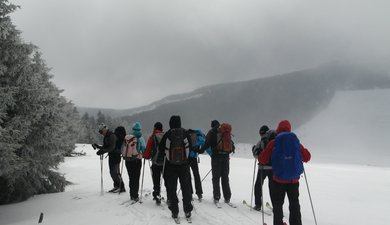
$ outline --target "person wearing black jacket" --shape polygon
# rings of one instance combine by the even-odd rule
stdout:
[[[221,197],[220,186],[220,181],[221,181],[224,200],[226,203],[230,203],[231,191],[229,182],[230,158],[230,154],[223,152],[217,150],[218,142],[217,138],[218,136],[218,130],[221,124],[216,119],[211,122],[211,130],[207,133],[206,138],[205,144],[201,148],[201,153],[210,148],[211,150],[211,163],[212,173],[213,193],[214,203],[218,204]],[[234,143],[232,143],[233,147],[234,152]]]
[[[272,184],[273,180],[272,178],[273,176],[271,162],[268,163],[270,164],[264,165],[258,164],[258,169],[257,176],[254,188],[255,204],[256,205],[252,208],[258,211],[260,211],[262,207],[261,208],[262,204],[261,200],[263,196],[262,197],[262,192],[263,188],[262,188],[265,178],[268,177],[268,184],[270,197],[272,203]],[[257,159],[260,153],[265,149],[268,142],[274,139],[276,135],[276,131],[274,130],[270,130],[268,126],[267,125],[263,125],[259,130],[260,139],[258,142],[252,149],[253,156]]]
[[[178,198],[176,193],[177,187],[177,181],[179,178],[183,201],[183,208],[186,218],[191,217],[191,212],[193,209],[191,202],[192,197],[191,190],[190,169],[188,161],[188,155],[192,145],[190,136],[184,128],[181,128],[181,117],[173,115],[170,119],[169,123],[170,129],[165,133],[160,142],[159,151],[166,156],[165,165],[165,171],[164,171],[167,183],[168,207],[171,211],[174,219],[178,218],[178,214],[179,210],[178,205]]]
[[[112,132],[108,128],[104,123],[99,125],[99,133],[104,137],[102,146],[97,145],[96,143],[92,144],[93,149],[100,149],[95,153],[98,155],[102,155],[108,152],[109,160],[109,169],[111,177],[113,181],[113,188],[108,191],[113,193],[122,192],[126,192],[120,173],[120,167],[121,155],[120,150],[124,139],[119,138]],[[117,131],[115,132],[121,133],[124,138],[123,133],[126,134],[126,131]]]

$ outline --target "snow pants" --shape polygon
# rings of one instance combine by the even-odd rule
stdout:
[[[197,158],[190,158],[189,160],[189,164],[193,174],[194,178],[196,194],[199,195],[203,194],[202,186],[201,182],[201,178],[200,177],[198,163]],[[190,177],[191,187],[191,193],[194,193],[193,190],[191,179]]]
[[[165,171],[166,175],[168,199],[169,201],[168,207],[171,211],[173,215],[177,215],[179,211],[178,204],[178,198],[176,193],[177,189],[177,182],[179,178],[182,195],[183,199],[182,198],[183,204],[183,209],[185,213],[191,212],[193,209],[191,202],[192,196],[191,192],[190,169],[189,164],[187,163],[180,165],[173,165],[168,162],[167,161]]]
[[[120,169],[121,155],[119,154],[109,154],[109,158],[108,163],[109,161],[109,167],[110,175],[113,181],[113,186],[116,187],[120,188],[124,188],[124,183],[123,185],[122,178],[120,173]]]
[[[300,208],[299,199],[299,183],[287,183],[287,184],[275,182],[272,182],[273,204],[273,215],[274,225],[283,225],[283,206],[286,193],[289,201],[289,212],[290,210],[289,223],[291,225],[302,225]]]
[[[231,191],[229,181],[229,172],[230,168],[229,165],[230,161],[230,157],[229,154],[213,154],[211,158],[212,176],[213,190],[213,194],[214,200],[218,200],[221,198],[220,187],[220,181],[221,179],[223,195],[225,200],[226,201],[230,201],[231,195]]]
[[[260,207],[261,205],[262,192],[262,188],[265,178],[269,177],[268,178],[268,186],[270,195],[271,203],[272,201],[272,188],[273,176],[272,169],[260,169],[259,167],[257,174],[257,176],[254,189],[255,203],[255,205]]]
[[[155,199],[157,196],[161,196],[161,175],[163,171],[163,165],[160,165],[152,164],[151,169],[152,173],[153,187],[153,192],[152,194]],[[166,183],[165,181],[164,183]]]
[[[138,195],[139,187],[139,183],[141,171],[142,164],[141,159],[136,159],[132,160],[126,161],[126,166],[129,178],[129,182],[130,196],[131,199],[136,199],[140,196]]]

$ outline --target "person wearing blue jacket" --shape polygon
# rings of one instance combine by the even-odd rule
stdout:
[[[129,157],[125,159],[126,161],[126,166],[129,178],[130,199],[133,201],[139,201],[139,197],[138,193],[139,189],[139,183],[141,171],[142,163],[142,156],[144,152],[146,147],[146,143],[144,138],[142,136],[141,124],[139,122],[135,122],[132,127],[132,130],[128,136],[134,136],[137,138],[136,147],[137,154],[134,154],[133,157]]]
[[[198,196],[198,200],[201,201],[203,196],[202,197],[203,193],[201,179],[200,177],[198,163],[199,163],[198,158],[198,152],[202,145],[204,145],[205,141],[205,136],[203,132],[199,129],[189,129],[188,131],[191,137],[192,143],[192,149],[189,153],[189,164],[191,168],[194,177],[196,194]],[[191,193],[193,193],[193,188],[191,183]]]

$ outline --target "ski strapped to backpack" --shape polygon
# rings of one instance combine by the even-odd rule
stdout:
[[[186,138],[187,138],[186,134],[186,130],[182,128],[175,128],[170,130],[170,135],[169,139],[170,143],[169,144],[168,155],[168,159],[171,164],[180,165],[187,163],[188,159],[188,154],[186,150],[186,145],[188,148],[188,143],[186,143]]]
[[[232,130],[232,126],[229,124],[227,123],[223,123],[219,126],[217,136],[217,141],[216,152],[220,154],[228,154],[234,152],[234,145],[232,141],[232,136],[231,132]]]
[[[123,159],[128,160],[142,159],[142,154],[138,152],[137,148],[138,144],[138,139],[136,136],[129,134],[125,136],[125,143],[123,146],[122,151],[122,155]]]

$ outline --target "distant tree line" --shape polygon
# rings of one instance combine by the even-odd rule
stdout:
[[[99,124],[103,123],[106,124],[109,129],[113,131],[118,126],[124,123],[118,118],[113,119],[111,116],[103,114],[100,110],[95,116],[88,113],[83,113],[85,114],[81,117],[80,124],[80,129],[78,132],[78,136],[77,143],[100,143],[102,142],[102,138],[98,132],[98,128]]]
[[[80,118],[75,106],[61,95],[61,91],[51,82],[52,76],[49,69],[41,57],[37,47],[32,44],[25,43],[20,36],[20,31],[15,28],[9,16],[18,7],[5,0],[0,0],[0,114],[0,204],[22,201],[36,194],[48,193],[64,191],[67,182],[64,176],[56,170],[60,162],[74,150],[76,141],[78,137],[80,128]]]

